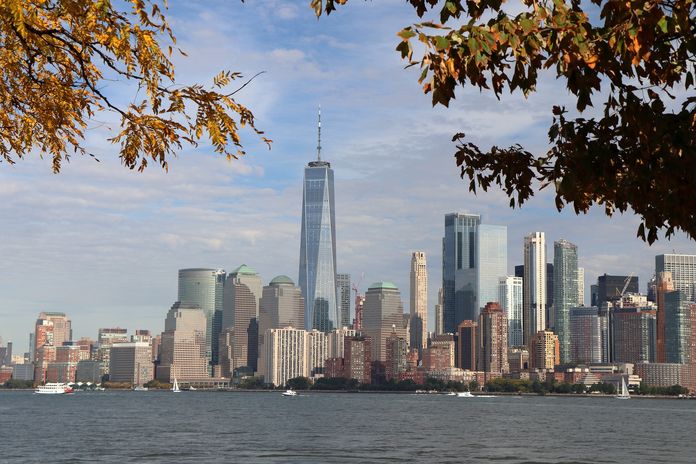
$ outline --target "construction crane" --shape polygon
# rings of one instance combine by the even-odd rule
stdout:
[[[355,317],[353,326],[354,330],[362,330],[362,314],[363,310],[364,296],[360,295],[359,291],[359,287],[364,278],[364,273],[361,273],[361,276],[358,282],[352,284],[352,289],[355,293]]]
[[[622,306],[623,308],[623,298],[630,283],[633,276],[634,277],[635,276],[635,272],[631,272],[627,278],[625,280],[624,285],[619,295],[618,302],[621,308]]]

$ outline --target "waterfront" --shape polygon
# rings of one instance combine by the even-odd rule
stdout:
[[[207,462],[472,462],[558,463],[693,462],[693,435],[696,430],[696,402],[653,399],[622,401],[608,398],[508,397],[466,399],[439,395],[341,394],[308,394],[294,398],[284,398],[278,393],[238,393],[188,392],[177,395],[166,392],[84,392],[80,394],[47,398],[27,392],[0,392],[0,415],[3,419],[1,463],[136,462],[140,463]]]

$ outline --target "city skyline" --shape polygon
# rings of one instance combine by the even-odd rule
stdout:
[[[481,214],[486,223],[508,226],[508,271],[522,260],[519,248],[523,235],[543,229],[549,243],[562,238],[578,244],[580,265],[586,269],[585,292],[601,273],[624,275],[634,271],[644,286],[652,275],[655,255],[671,252],[696,254],[696,244],[681,234],[650,247],[634,237],[639,219],[627,213],[608,220],[600,209],[585,216],[555,212],[552,192],[543,191],[520,210],[509,209],[507,198],[497,190],[475,197],[461,180],[453,159],[452,133],[464,130],[484,146],[521,142],[534,152],[543,152],[551,105],[565,102],[562,84],[549,83],[550,92],[525,99],[503,95],[502,101],[466,88],[447,109],[430,107],[429,97],[418,94],[417,73],[405,72],[396,52],[394,31],[413,21],[409,11],[385,17],[379,15],[391,6],[361,2],[342,12],[340,24],[328,17],[319,21],[289,1],[254,23],[265,8],[254,5],[230,5],[215,11],[204,5],[173,5],[171,11],[182,46],[192,58],[178,61],[181,81],[207,80],[223,66],[243,70],[248,77],[260,70],[268,70],[242,91],[240,98],[254,110],[260,127],[275,141],[271,152],[249,141],[248,157],[231,163],[212,155],[209,147],[185,148],[166,173],[153,168],[140,175],[121,168],[103,127],[87,132],[87,144],[101,159],[74,157],[58,176],[51,174],[48,161],[32,157],[0,170],[0,210],[4,237],[0,247],[0,335],[22,350],[37,311],[62,311],[72,315],[76,335],[94,335],[100,326],[147,327],[158,333],[164,327],[160,315],[171,306],[176,290],[176,270],[194,267],[234,269],[245,262],[259,271],[265,283],[280,273],[296,278],[302,168],[314,155],[316,106],[323,102],[323,143],[336,172],[337,271],[365,277],[361,290],[374,280],[392,280],[407,298],[409,257],[412,250],[423,250],[429,258],[429,282],[441,282],[441,216],[453,211]],[[429,285],[429,320],[434,321],[433,309],[439,285]],[[344,99],[342,89],[351,90],[354,99]],[[323,37],[319,48],[312,37]]]

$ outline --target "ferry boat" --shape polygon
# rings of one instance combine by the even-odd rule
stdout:
[[[66,394],[73,393],[73,388],[65,383],[47,383],[44,385],[40,385],[35,389],[34,393],[39,394]]]

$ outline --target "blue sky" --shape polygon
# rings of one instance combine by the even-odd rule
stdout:
[[[417,82],[418,70],[406,69],[394,49],[398,42],[395,32],[417,20],[409,5],[399,0],[357,1],[317,21],[305,0],[241,2],[173,2],[169,15],[180,45],[190,57],[176,59],[178,83],[208,82],[223,68],[242,72],[248,76],[266,70],[237,96],[256,113],[258,126],[275,142],[270,151],[248,132],[242,134],[249,156],[231,163],[213,154],[208,145],[183,149],[166,174],[154,166],[141,174],[119,166],[116,147],[106,142],[114,115],[100,115],[87,137],[86,146],[102,159],[74,158],[58,176],[51,173],[49,160],[32,157],[12,166],[0,165],[0,336],[25,351],[37,312],[44,310],[64,311],[72,317],[75,337],[96,337],[97,327],[116,326],[162,331],[165,314],[176,298],[177,269],[187,267],[219,267],[231,270],[244,262],[260,272],[265,283],[280,273],[297,279],[303,166],[315,156],[317,105],[322,104],[322,152],[335,168],[338,269],[356,277],[364,273],[363,287],[376,280],[392,280],[399,286],[407,310],[410,252],[424,250],[428,258],[431,315],[441,277],[441,240],[445,213],[457,211],[482,214],[486,223],[508,225],[510,271],[522,259],[522,236],[537,229],[547,233],[548,260],[552,262],[552,241],[564,238],[578,244],[581,264],[586,268],[586,292],[599,273],[639,274],[642,291],[654,269],[654,255],[673,251],[696,254],[696,244],[682,235],[650,247],[634,237],[639,220],[630,214],[607,219],[599,209],[579,218],[569,211],[556,213],[551,192],[540,194],[520,210],[510,210],[507,199],[499,190],[474,196],[460,179],[453,157],[452,135],[462,130],[482,146],[520,144],[537,153],[545,151],[553,104],[573,105],[560,81],[544,75],[537,93],[526,100],[518,95],[505,95],[499,101],[470,87],[459,91],[450,108],[433,108]],[[131,101],[133,88],[113,83],[106,90],[123,102]]]

